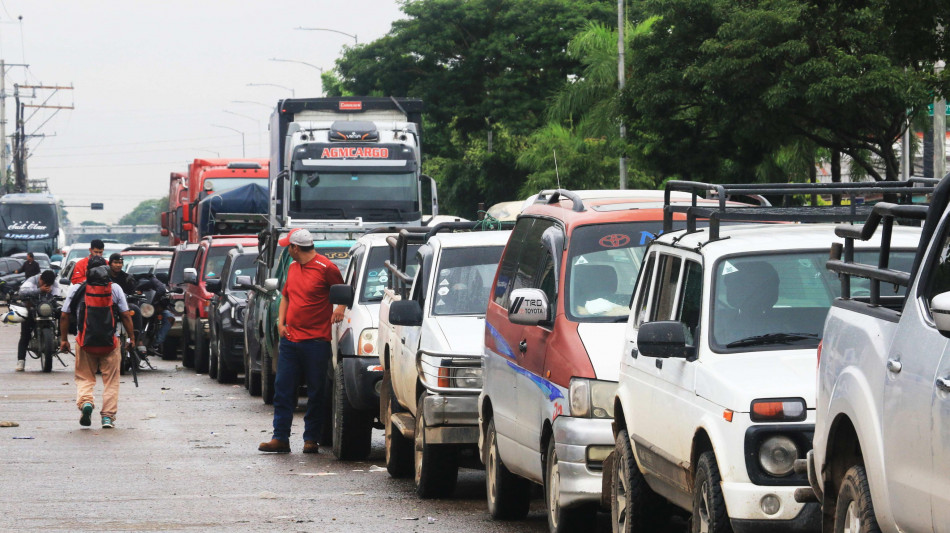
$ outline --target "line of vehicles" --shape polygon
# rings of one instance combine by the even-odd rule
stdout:
[[[345,283],[331,288],[330,301],[346,308],[343,321],[333,327],[333,354],[326,385],[324,443],[341,460],[362,460],[370,454],[372,429],[384,430],[386,468],[393,477],[411,477],[420,498],[451,496],[460,468],[484,468],[488,513],[496,520],[524,518],[537,486],[544,497],[551,532],[588,529],[598,512],[609,511],[614,531],[665,531],[674,517],[686,517],[693,531],[947,531],[947,403],[950,392],[948,264],[950,180],[849,184],[714,185],[672,181],[661,191],[544,191],[519,204],[513,222],[447,220],[439,216],[436,185],[420,172],[421,101],[389,98],[282,99],[272,117],[269,161],[196,160],[187,174],[172,174],[169,208],[161,220],[171,244],[168,280],[175,289],[170,306],[179,318],[162,354],[226,384],[243,378],[249,393],[271,403],[277,351],[276,318],[282,284],[291,260],[278,239],[296,226],[315,234],[317,252],[339,265]],[[828,195],[845,204],[794,208],[771,206],[768,202]]]

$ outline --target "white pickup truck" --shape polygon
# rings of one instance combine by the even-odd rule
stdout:
[[[863,227],[841,226],[835,232],[846,241],[827,267],[842,278],[842,297],[835,301],[828,315],[819,355],[814,446],[806,461],[810,484],[823,507],[823,531],[887,532],[910,531],[950,532],[950,319],[950,217],[947,210],[950,180],[945,177],[934,192],[931,207],[879,204]],[[857,241],[870,239],[880,224],[882,239],[889,242],[894,219],[927,217],[913,265],[898,264],[883,246],[881,255],[866,264],[849,253]],[[857,292],[850,286],[854,277],[870,278],[870,292]],[[907,286],[906,297],[887,297],[886,289],[893,286]]]
[[[482,386],[482,363],[484,318],[493,277],[510,231],[470,231],[477,223],[450,223],[437,226],[423,234],[405,230],[388,239],[393,247],[392,261],[387,262],[391,284],[385,291],[380,307],[379,328],[380,361],[383,367],[383,378],[380,390],[380,416],[385,429],[387,469],[393,477],[404,477],[414,473],[417,494],[422,498],[449,497],[454,492],[459,466],[479,466],[477,451],[478,435],[477,399]],[[414,277],[407,274],[407,249],[413,244],[420,245],[416,254],[418,269]],[[465,231],[461,233],[439,233],[443,230]]]

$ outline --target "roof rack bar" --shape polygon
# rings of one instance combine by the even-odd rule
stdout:
[[[576,212],[581,212],[585,211],[583,200],[574,192],[564,189],[558,189],[554,190],[544,190],[540,192],[535,202],[550,205],[560,202],[561,196],[564,196],[572,201],[572,210]]]

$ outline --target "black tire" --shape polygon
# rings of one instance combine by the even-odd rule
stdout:
[[[197,374],[203,374],[208,372],[209,368],[208,342],[204,334],[204,329],[199,320],[195,333],[194,360],[194,369]]]
[[[207,344],[208,348],[209,359],[208,374],[209,378],[217,380],[219,365],[219,337],[212,334]]]
[[[188,323],[187,318],[183,318],[181,343],[182,349],[182,365],[186,368],[194,368],[195,364],[195,353],[192,345],[193,341]]]
[[[595,522],[598,508],[596,504],[584,504],[568,508],[561,507],[559,503],[559,487],[560,483],[559,462],[556,450],[556,444],[553,437],[549,441],[545,461],[545,475],[544,489],[549,529],[550,533],[562,533],[578,531]]]
[[[260,372],[249,372],[248,381],[248,391],[251,396],[256,397],[262,396],[262,380]]]
[[[127,375],[131,370],[129,359],[130,358],[127,339],[123,333],[118,339],[120,350],[120,375]]]
[[[663,515],[666,510],[665,501],[650,489],[641,473],[634,457],[628,434],[625,429],[621,429],[616,436],[614,468],[611,487],[611,509],[612,531],[616,533],[633,533],[661,531],[668,518]]]
[[[334,372],[332,403],[332,448],[334,456],[342,460],[362,460],[368,457],[371,452],[372,426],[374,417],[371,411],[355,409],[350,403],[345,386],[342,361]]]
[[[261,353],[260,394],[265,404],[272,405],[274,396],[274,374],[271,365],[271,359],[269,351],[262,346]]]
[[[52,372],[54,355],[56,348],[52,330],[44,328],[38,330],[39,347],[42,358],[42,370],[44,373],[48,373]]]
[[[860,533],[877,533],[881,531],[876,519],[865,469],[862,465],[853,465],[845,474],[838,492],[835,513],[834,532],[841,533],[846,531]]]
[[[436,445],[428,444],[425,439],[425,431],[426,423],[424,415],[423,402],[426,396],[424,391],[418,398],[415,429],[414,448],[414,478],[417,496],[426,499],[451,497],[455,490],[457,482],[459,467],[459,461],[458,448],[452,445]]]
[[[328,361],[327,377],[323,391],[322,405],[323,411],[323,422],[321,426],[320,439],[321,445],[332,448],[333,444],[334,422],[334,393],[335,371],[333,365],[333,360]]]
[[[382,388],[380,394],[383,411],[385,415],[384,429],[385,433],[385,456],[387,470],[392,478],[406,478],[413,475],[413,442],[402,435],[392,422],[392,413],[398,412],[398,405],[392,394],[390,378],[388,370],[384,372]]]
[[[694,489],[692,507],[691,529],[693,533],[705,532],[712,533],[731,533],[732,530],[721,488],[721,478],[714,452],[708,451],[701,454],[697,463],[696,473],[694,477]]]
[[[161,357],[162,360],[174,360],[178,358],[178,351],[180,343],[180,338],[176,337],[167,337],[163,343]]]
[[[217,347],[217,355],[215,358],[215,376],[218,382],[222,384],[228,384],[237,382],[237,372],[227,366],[224,359],[220,354],[220,341],[215,339],[215,344]]]
[[[486,490],[489,513],[492,518],[498,520],[521,520],[527,516],[529,509],[531,490],[530,482],[510,472],[503,463],[498,452],[497,435],[493,419],[490,418],[486,432],[485,449]]]

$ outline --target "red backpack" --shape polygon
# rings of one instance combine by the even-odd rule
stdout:
[[[118,346],[115,335],[116,325],[113,309],[112,288],[107,273],[103,281],[100,276],[93,275],[91,270],[84,288],[84,294],[78,313],[78,332],[77,339],[80,346],[86,353],[93,355],[108,355]]]

